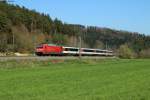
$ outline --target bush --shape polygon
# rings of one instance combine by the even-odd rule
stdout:
[[[129,45],[123,44],[125,45],[121,45],[118,51],[118,54],[120,58],[126,58],[130,59],[134,57],[134,52],[132,52],[132,50],[127,46]]]
[[[150,58],[150,48],[148,49],[142,50],[140,53],[140,58]]]

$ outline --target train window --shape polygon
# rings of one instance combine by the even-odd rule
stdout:
[[[91,50],[83,49],[84,52],[94,52],[94,50]]]
[[[42,45],[40,46],[35,47],[39,49],[44,47]]]
[[[68,48],[63,48],[64,51],[68,51]]]
[[[98,53],[106,53],[106,51],[95,51]]]
[[[70,48],[69,51],[78,51],[78,49],[76,49]]]
[[[78,49],[74,48],[76,49],[72,48],[64,48],[64,51],[76,51],[77,53]]]
[[[48,46],[57,46],[54,44],[48,44]]]

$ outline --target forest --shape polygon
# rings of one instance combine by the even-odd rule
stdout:
[[[78,47],[80,42],[82,47],[94,48],[109,49],[114,51],[120,56],[125,58],[136,57],[150,57],[150,36],[145,35],[137,32],[132,32],[121,30],[112,29],[103,27],[93,26],[87,26],[67,23],[62,21],[57,18],[53,19],[47,14],[43,13],[40,13],[34,10],[30,10],[24,7],[19,7],[21,6],[17,5],[10,4],[6,2],[0,2],[0,52],[23,52],[32,53],[34,52],[34,48],[39,44],[44,43],[48,43],[66,46],[73,46]],[[81,42],[79,38],[79,37],[81,37]]]

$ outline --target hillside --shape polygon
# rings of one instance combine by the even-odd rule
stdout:
[[[23,52],[33,52],[36,45],[42,43],[52,43],[61,45],[74,46],[78,46],[79,42],[79,41],[78,37],[81,36],[82,40],[82,47],[99,48],[106,48],[116,50],[122,45],[127,44],[135,53],[139,54],[141,51],[146,50],[150,48],[150,36],[146,36],[142,34],[132,32],[117,30],[107,28],[103,28],[94,26],[90,26],[86,27],[82,25],[79,25],[64,23],[58,19],[57,18],[53,20],[49,15],[43,13],[39,13],[33,10],[30,10],[24,7],[20,7],[17,5],[12,5],[7,3],[1,2],[0,3],[0,52],[5,52],[9,51],[18,52],[16,51]]]

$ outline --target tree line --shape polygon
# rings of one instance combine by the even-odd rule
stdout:
[[[24,7],[21,7],[17,5],[8,4],[7,2],[0,2],[0,52],[34,52],[34,50],[35,46],[41,43],[51,43],[61,45],[74,46],[78,46],[79,42],[82,42],[82,47],[97,48],[107,49],[111,49],[117,52],[119,49],[123,51],[121,48],[127,47],[138,56],[144,55],[148,54],[150,47],[150,36],[146,36],[146,35],[134,32],[123,31],[121,30],[116,30],[108,28],[104,28],[95,26],[88,26],[72,24],[65,23],[58,19],[52,19],[48,14],[40,13],[34,10],[30,10]],[[79,41],[79,37],[81,37],[83,41]]]

